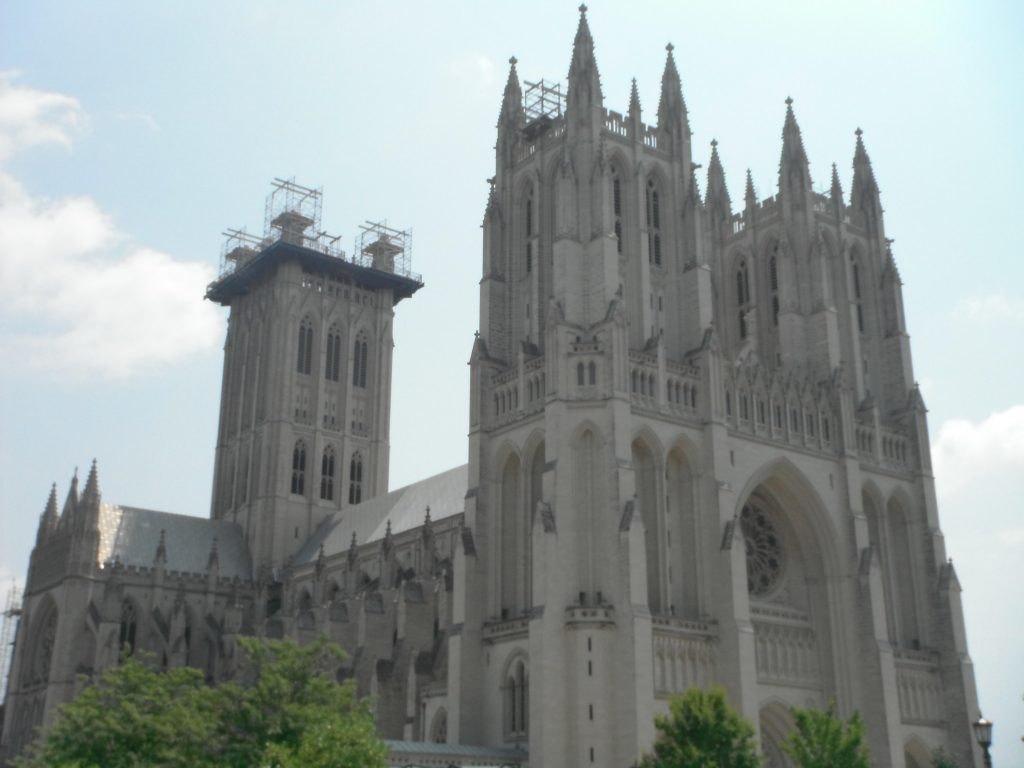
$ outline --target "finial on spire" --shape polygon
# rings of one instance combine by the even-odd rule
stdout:
[[[425,514],[424,524],[428,526],[431,522],[430,505],[426,505]]]
[[[710,143],[713,150],[713,151],[717,149],[718,144],[717,139],[713,138]]]
[[[509,58],[509,62],[510,64],[513,68],[517,65],[517,59],[514,55]]]
[[[751,170],[748,168],[746,171],[746,182],[745,197],[748,204],[752,204],[756,202],[756,196],[753,183]]]
[[[92,461],[90,470],[82,496],[82,501],[91,500],[98,501],[99,497],[97,462],[95,458]],[[77,478],[77,469],[76,476]]]
[[[585,15],[588,9],[586,5],[587,4],[581,4],[578,8],[579,11],[581,15]]]
[[[667,52],[668,52],[670,56],[674,50],[674,45],[670,42],[666,44],[665,48]]]
[[[789,107],[793,104],[793,100],[791,97],[787,96],[788,97],[784,100],[788,108]]]
[[[855,134],[858,139],[862,136],[863,132],[861,128],[857,127],[855,131]]]
[[[641,111],[636,78],[632,78],[629,106],[629,115],[639,117]]]

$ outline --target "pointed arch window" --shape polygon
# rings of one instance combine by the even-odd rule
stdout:
[[[623,250],[622,198],[621,191],[621,182],[617,172],[613,172],[611,181],[612,185],[612,197],[613,209],[614,229],[616,240],[617,251],[620,255]]]
[[[857,324],[859,333],[864,333],[865,329],[859,266],[856,255],[851,255],[851,277],[854,301],[856,309]]]
[[[534,233],[533,210],[534,207],[532,190],[530,190],[525,197],[524,202],[524,225],[526,243],[525,254],[525,269],[528,274],[532,271],[533,253],[533,237]]]
[[[584,363],[581,362],[577,364],[577,386],[584,386],[585,382],[585,368]]]
[[[749,273],[746,261],[741,259],[736,274],[736,289],[738,313],[739,331],[740,339],[746,339],[748,331],[747,322],[747,315],[750,308],[750,300]]]
[[[649,246],[649,261],[656,266],[662,266],[660,219],[660,206],[659,191],[654,179],[650,179],[647,184],[646,201],[646,218],[648,230]]]
[[[327,380],[336,382],[340,381],[341,339],[340,329],[336,325],[332,325],[328,333],[327,341],[326,358],[325,377]]]
[[[329,501],[334,499],[334,482],[336,466],[336,458],[333,446],[327,446],[324,450],[321,465],[321,475],[320,498]]]
[[[774,252],[769,261],[769,271],[770,287],[772,295],[773,326],[777,327],[779,319],[778,276],[776,256]]]
[[[298,334],[297,372],[301,374],[310,374],[312,369],[313,337],[313,327],[312,320],[308,315],[300,322]]]
[[[348,498],[349,504],[359,504],[362,499],[363,469],[363,461],[360,453],[356,452],[352,457],[350,461],[349,484],[349,491]]]
[[[595,362],[591,361],[588,365],[588,382],[590,386],[596,385],[596,366]]]
[[[125,600],[122,604],[121,615],[119,629],[119,647],[125,655],[131,655],[134,651],[136,646],[137,624],[137,615],[134,603],[129,600]]]
[[[293,452],[291,482],[291,493],[297,495],[303,495],[305,492],[306,448],[304,441],[299,440],[294,445]]]
[[[357,387],[365,388],[367,384],[368,344],[364,333],[360,332],[355,340],[353,350],[353,364],[352,369],[353,373],[352,384]]]

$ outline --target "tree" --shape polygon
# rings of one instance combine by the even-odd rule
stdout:
[[[950,753],[943,748],[937,748],[932,755],[932,764],[933,768],[958,768],[957,762]]]
[[[818,710],[794,708],[795,728],[783,742],[782,748],[795,762],[798,768],[871,768],[870,757],[864,741],[864,724],[856,711],[847,722],[837,718],[833,702],[825,711]]]
[[[659,734],[654,746],[653,754],[645,756],[639,768],[758,768],[760,764],[753,726],[730,707],[722,689],[716,688],[706,691],[692,687],[682,695],[671,698],[669,716],[655,718],[655,724]]]
[[[107,670],[72,702],[64,706],[48,735],[15,764],[20,768],[126,768],[130,766],[190,767],[341,768],[385,768],[388,749],[378,737],[368,701],[357,699],[354,681],[339,683],[335,677],[343,652],[323,639],[302,648],[293,641],[267,641],[251,638],[241,640],[243,655],[237,682],[207,688],[199,671],[187,668],[158,672],[136,657],[126,658],[121,666]]]

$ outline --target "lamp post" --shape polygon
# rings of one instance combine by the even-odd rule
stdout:
[[[979,719],[972,724],[976,740],[983,750],[984,762],[985,768],[992,768],[992,763],[989,749],[992,743],[992,734],[993,726],[992,722],[987,720],[979,713]]]

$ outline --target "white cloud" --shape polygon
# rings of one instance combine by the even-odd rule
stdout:
[[[85,126],[86,118],[78,101],[70,96],[14,85],[19,73],[4,70],[0,75],[0,162],[4,161],[17,152],[36,145],[55,144],[69,148],[75,135]]]
[[[970,297],[960,300],[953,309],[954,318],[963,321],[982,324],[1003,321],[1024,322],[1024,300],[1009,297],[1005,295],[996,293],[983,296]]]
[[[140,123],[145,126],[150,130],[154,132],[159,132],[161,128],[159,123],[153,115],[143,112],[119,112],[114,117],[118,120],[124,122],[135,122]]]
[[[1002,484],[1012,476],[1018,483],[1024,474],[1024,405],[1016,405],[1004,411],[994,413],[978,423],[963,419],[955,419],[944,422],[932,447],[933,464],[940,497],[953,500],[967,492],[974,492],[994,482]]]
[[[27,360],[34,367],[75,374],[124,377],[165,364],[216,344],[223,325],[216,307],[200,299],[214,272],[208,264],[179,260],[149,248],[133,245],[112,219],[89,197],[71,197],[49,200],[34,196],[17,180],[0,169],[0,316],[4,330],[0,334],[0,353],[7,359]],[[31,146],[50,144],[70,146],[75,128],[84,120],[77,102],[71,97],[14,86],[10,74],[0,74],[0,160]]]

